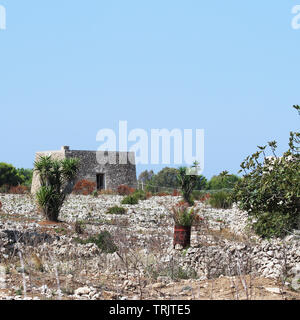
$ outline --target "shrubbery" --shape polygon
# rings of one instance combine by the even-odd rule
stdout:
[[[78,181],[75,185],[73,189],[73,193],[79,195],[92,195],[96,188],[96,183],[88,180],[83,179],[83,180]]]
[[[117,192],[118,194],[123,196],[125,195],[129,195],[133,193],[134,191],[135,193],[135,189],[130,187],[126,185],[121,185],[117,187]]]
[[[122,200],[121,204],[135,205],[138,204],[139,200],[138,199],[135,195],[129,195],[127,196]]]
[[[126,213],[126,209],[122,207],[116,206],[109,208],[107,212],[109,214],[124,214]]]
[[[81,238],[76,238],[75,241],[81,244],[94,243],[95,243],[102,252],[109,253],[113,253],[117,251],[118,249],[113,240],[113,238],[109,232],[107,231],[102,231],[101,233],[94,237],[91,237],[85,240],[79,239]]]
[[[274,141],[269,142],[267,146],[259,146],[259,150],[251,156],[248,156],[241,165],[242,171],[244,171],[243,179],[236,184],[234,195],[234,200],[239,202],[240,208],[247,211],[250,216],[255,221],[253,225],[255,231],[262,237],[279,236],[283,236],[293,229],[299,227],[300,207],[300,156],[299,152],[300,132],[290,132],[289,147],[288,151],[284,153],[282,157],[277,157],[275,152],[278,144]],[[271,150],[271,157],[267,157],[267,147]],[[300,114],[300,106],[294,106],[298,111]]]
[[[226,209],[231,208],[233,202],[231,196],[232,195],[231,192],[225,191],[220,191],[210,194],[209,198],[208,199],[209,203],[213,208]]]
[[[257,214],[258,218],[257,221],[253,221],[252,224],[253,229],[257,234],[267,238],[276,237],[284,237],[287,233],[287,231],[292,229],[296,225],[297,221],[295,221],[295,217],[288,214],[283,214],[280,212],[263,212]]]
[[[194,190],[192,193],[192,197],[193,199],[199,201],[204,202],[208,200],[209,200],[210,196],[210,195],[211,194],[206,191],[202,191]]]
[[[219,174],[220,175],[214,176],[212,177],[208,183],[208,189],[211,190],[229,189],[233,189],[236,184],[241,178],[233,174],[230,174],[226,171],[224,171]]]
[[[14,186],[10,187],[8,193],[13,194],[25,194],[29,193],[30,189],[26,186],[18,185],[20,186]]]
[[[142,190],[137,190],[133,193],[133,197],[134,196],[139,200],[146,200],[148,197],[146,192]]]
[[[0,163],[0,192],[5,193],[9,192],[9,188],[19,186],[21,185],[25,187],[30,188],[31,186],[33,171],[29,169],[16,169],[13,165],[5,163]]]

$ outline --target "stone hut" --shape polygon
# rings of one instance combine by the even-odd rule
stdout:
[[[49,151],[37,152],[35,158],[36,162],[40,156],[47,156],[51,155],[53,159],[80,158],[80,166],[76,182],[84,179],[96,183],[98,190],[107,189],[115,190],[120,185],[124,184],[135,187],[137,183],[136,173],[135,156],[135,152],[117,152],[107,151],[99,153],[96,151],[92,151],[72,150],[67,146],[63,146],[59,151]],[[38,174],[34,172],[33,176],[31,192],[35,194],[40,186],[39,178]]]

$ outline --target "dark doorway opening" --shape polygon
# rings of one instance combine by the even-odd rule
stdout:
[[[97,174],[97,190],[101,190],[105,189],[105,183],[104,174]]]

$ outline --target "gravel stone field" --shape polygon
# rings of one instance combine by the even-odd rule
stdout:
[[[163,197],[152,197],[135,205],[122,205],[127,211],[124,215],[107,214],[108,209],[116,205],[121,206],[122,196],[114,195],[101,195],[97,197],[73,195],[69,196],[61,210],[59,223],[47,222],[37,208],[31,195],[20,195],[0,194],[1,207],[0,212],[0,299],[18,300],[25,299],[118,299],[122,300],[141,299],[299,299],[300,258],[299,235],[298,230],[284,239],[263,240],[252,234],[247,222],[247,214],[241,211],[235,206],[231,209],[214,209],[204,203],[195,202],[204,223],[192,229],[191,247],[187,249],[173,246],[173,231],[174,225],[169,208],[181,200],[180,197],[167,196]],[[105,254],[96,244],[84,241],[97,235],[102,231],[108,231],[111,235],[117,251]],[[79,222],[83,226],[80,233],[76,228]]]

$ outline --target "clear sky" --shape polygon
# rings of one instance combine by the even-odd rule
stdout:
[[[299,121],[291,105],[300,103],[300,30],[295,30],[291,27],[292,9],[300,0],[275,1],[271,0],[215,0],[89,0],[85,1],[67,0],[0,0],[7,12],[7,30],[0,30],[0,162],[12,163],[17,167],[33,167],[35,150],[57,150],[63,145],[69,145],[73,149],[96,150],[100,144],[96,140],[97,131],[105,127],[117,130],[119,120],[127,120],[129,129],[142,128],[148,131],[153,128],[205,129],[205,168],[203,174],[209,177],[224,170],[236,173],[239,169],[239,165],[246,156],[256,151],[256,146],[277,139],[281,152],[286,149],[290,130],[299,130]],[[145,168],[152,169],[151,165],[137,167],[138,173]],[[155,172],[163,166],[153,166]]]

